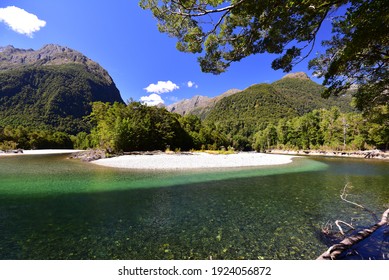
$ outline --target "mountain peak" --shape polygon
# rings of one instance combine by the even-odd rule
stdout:
[[[70,48],[65,46],[61,46],[56,44],[46,44],[40,49],[34,52],[38,53],[42,55],[56,55],[66,53],[72,53],[76,54],[76,53],[81,55],[82,54]]]
[[[0,47],[0,70],[22,67],[22,66],[43,65],[58,64],[67,63],[73,59],[73,63],[78,61],[73,56],[84,57],[83,62],[88,59],[80,53],[69,48],[53,44],[47,44],[38,50],[28,49],[22,49],[16,48],[11,45],[4,47]],[[54,60],[58,60],[54,63],[53,62]]]
[[[82,119],[92,111],[91,103],[96,101],[107,102],[123,102],[119,91],[107,71],[98,64],[81,53],[70,48],[57,45],[49,44],[38,50],[26,49],[19,49],[12,46],[0,47],[0,126],[13,125],[23,125],[43,128],[45,129],[53,127],[57,130],[75,134],[89,129],[89,124]]]
[[[304,80],[310,80],[309,76],[304,72],[298,72],[294,73],[290,73],[284,76],[282,79],[287,78],[292,78]]]
[[[98,73],[101,75],[111,84],[112,80],[108,73],[97,63],[93,61],[81,53],[68,47],[62,46],[55,44],[46,44],[40,50],[26,49],[19,49],[12,46],[0,47],[0,71],[4,70],[15,69],[27,66],[37,66],[60,65],[73,63],[74,64],[82,64],[87,68],[89,72]]]
[[[0,52],[12,51],[14,48],[15,50],[14,46],[10,45],[6,45],[8,46],[2,47],[0,45]]]
[[[210,99],[210,98],[206,96],[196,95],[189,99],[185,99],[178,102],[170,105],[166,107],[168,111],[181,114],[184,115],[188,113],[192,110],[198,107],[202,107],[206,105]]]
[[[170,105],[165,108],[170,112],[178,113],[182,115],[190,114],[194,114],[200,117],[200,118],[204,118],[207,113],[211,110],[218,101],[225,97],[232,95],[241,91],[242,90],[236,89],[231,89],[218,96],[211,98],[206,96],[196,95],[189,99],[185,99]]]

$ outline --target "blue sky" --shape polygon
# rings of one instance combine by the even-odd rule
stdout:
[[[232,88],[244,89],[253,84],[276,81],[286,74],[281,71],[274,71],[271,67],[271,62],[276,56],[267,54],[252,56],[232,65],[227,72],[220,75],[215,75],[202,73],[198,64],[196,55],[178,52],[175,47],[176,40],[161,33],[157,30],[156,21],[149,11],[142,10],[138,5],[138,0],[90,1],[67,0],[0,0],[0,46],[12,45],[18,48],[25,48],[40,49],[43,45],[51,43],[66,46],[79,51],[97,62],[107,70],[112,77],[121,93],[122,97],[125,101],[132,97],[136,101],[151,95],[151,99],[160,98],[166,105],[195,95],[216,96]],[[16,19],[8,19],[10,10],[4,8],[14,6],[30,14],[21,15]],[[294,68],[292,72],[303,71],[310,74],[307,68],[308,59]],[[10,22],[15,20],[20,21],[13,25]],[[329,30],[324,29],[323,34],[328,34]],[[22,23],[29,20],[35,24],[29,23]],[[19,28],[14,25],[21,24]]]

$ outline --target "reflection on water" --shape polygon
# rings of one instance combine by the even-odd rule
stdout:
[[[321,236],[321,227],[328,221],[339,219],[368,227],[374,222],[369,215],[340,201],[339,195],[344,185],[349,182],[353,185],[349,198],[369,206],[378,213],[383,212],[389,204],[388,163],[371,161],[335,159],[296,159],[293,164],[274,167],[166,172],[136,172],[102,167],[67,159],[62,156],[19,156],[0,159],[0,258],[5,259],[207,259],[211,257],[215,259],[314,259],[328,248]],[[389,251],[386,244],[381,251]]]

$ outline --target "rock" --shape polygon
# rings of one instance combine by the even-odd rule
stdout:
[[[104,150],[95,149],[91,149],[89,150],[72,154],[69,158],[76,159],[80,159],[83,161],[88,162],[100,159],[106,158],[106,151]]]
[[[230,89],[222,94],[212,98],[205,96],[197,95],[189,99],[185,99],[170,105],[166,106],[166,109],[170,112],[181,114],[181,115],[194,114],[200,117],[204,117],[215,105],[218,101],[225,97],[235,94],[242,90],[236,89]]]
[[[284,76],[282,79],[287,78],[294,78],[304,80],[310,80],[309,76],[304,72],[298,72],[294,73],[290,73]]]

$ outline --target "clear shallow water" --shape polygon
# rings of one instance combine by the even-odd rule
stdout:
[[[369,226],[374,223],[370,216],[342,202],[338,196],[346,183],[354,185],[349,198],[370,207],[380,215],[389,205],[389,163],[349,159],[297,158],[293,164],[271,167],[167,172],[138,172],[102,167],[67,159],[63,156],[50,155],[46,156],[23,156],[0,158],[0,259],[207,259],[211,257],[215,259],[314,259],[326,249],[327,245],[320,232],[323,225],[328,221],[339,219],[349,222],[352,216],[354,225]],[[384,252],[389,251],[384,242]]]

